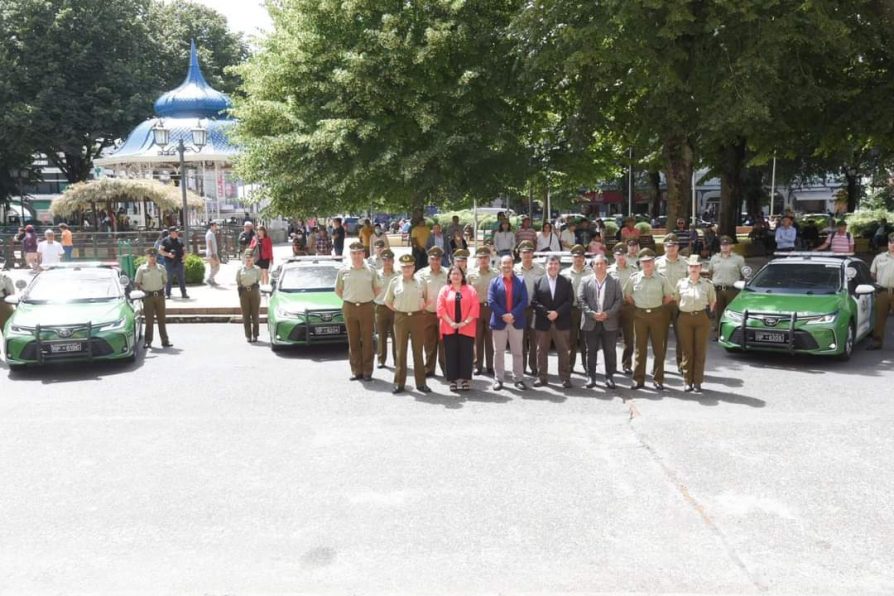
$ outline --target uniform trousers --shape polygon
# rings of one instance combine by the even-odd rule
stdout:
[[[187,293],[185,283],[185,272],[183,262],[175,263],[170,260],[166,260],[165,265],[168,280],[165,289],[166,295],[170,297],[174,278],[178,278],[179,287],[182,297],[186,297]]]
[[[532,326],[533,318],[533,307],[528,306],[525,310],[525,316],[526,324],[523,335],[523,364],[526,364],[533,374],[537,372],[537,343],[536,334]]]
[[[558,373],[561,381],[570,380],[571,372],[569,352],[570,330],[559,330],[553,322],[548,330],[535,330],[537,342],[537,368],[538,378],[545,382],[548,376],[548,356],[551,342],[555,343],[558,359]]]
[[[494,364],[496,381],[503,381],[505,374],[505,351],[508,344],[511,353],[513,376],[515,381],[521,381],[524,377],[524,360],[523,345],[524,331],[516,328],[510,324],[507,324],[504,329],[493,329],[493,341],[495,356]]]
[[[703,383],[708,340],[711,328],[710,319],[704,310],[690,312],[680,312],[678,325],[680,346],[682,351],[682,361],[681,365],[684,379],[684,383],[699,385]]]
[[[424,311],[421,315],[423,330],[426,374],[431,375],[435,374],[437,365],[439,362],[442,372],[446,372],[446,366],[445,355],[443,345],[440,340],[439,325],[439,321],[436,313]]]
[[[887,319],[890,312],[894,306],[894,289],[883,288],[877,293],[876,304],[876,315],[873,333],[873,339],[879,346],[883,346]]]
[[[634,317],[634,325],[635,347],[633,381],[638,384],[645,382],[645,371],[649,342],[651,345],[654,359],[652,372],[653,382],[664,383],[664,363],[666,351],[666,337],[668,330],[668,324],[666,310],[661,306],[652,309],[637,308]]]
[[[240,288],[239,293],[240,305],[245,336],[248,339],[257,338],[259,334],[259,324],[261,296],[258,286],[252,286],[247,288]]]
[[[620,328],[624,346],[622,354],[622,366],[625,370],[633,368],[632,363],[632,358],[635,346],[634,333],[634,322],[636,307],[626,303],[621,307],[620,320]]]
[[[471,380],[472,376],[472,368],[474,345],[475,339],[466,335],[458,333],[452,333],[443,337],[444,348],[446,364],[446,370],[445,377],[448,382],[453,382],[459,380]]]
[[[396,353],[394,339],[394,311],[382,304],[376,304],[375,311],[375,329],[377,337],[377,357],[379,365],[385,365],[387,360],[389,336],[391,340],[392,361],[396,361]]]
[[[475,352],[474,365],[475,369],[480,370],[485,368],[489,370],[493,369],[494,351],[492,333],[489,323],[491,314],[491,308],[484,302],[480,304],[480,314],[476,322]]]
[[[165,298],[161,290],[151,293],[148,291],[142,301],[143,307],[143,313],[145,317],[145,330],[144,339],[146,344],[151,344],[154,336],[154,323],[157,322],[160,337],[163,344],[169,343],[166,327],[166,313]]]
[[[596,322],[594,329],[582,331],[587,347],[587,358],[586,365],[588,379],[595,380],[598,356],[598,351],[602,349],[605,362],[605,375],[608,379],[616,373],[617,365],[617,355],[616,346],[618,333],[618,329],[607,330],[602,322]]]
[[[2,333],[6,323],[13,313],[14,309],[11,305],[4,302],[4,298],[0,297],[0,333]]]
[[[405,386],[407,373],[407,355],[408,341],[412,345],[413,367],[416,386],[420,387],[425,385],[425,371],[423,351],[423,343],[422,312],[407,313],[398,311],[394,313],[393,337],[396,350],[395,361],[394,384],[401,387]]]
[[[715,331],[715,337],[719,337],[720,331],[720,321],[726,308],[738,294],[738,290],[731,286],[723,286],[715,285],[716,301],[715,319],[714,323]]]
[[[373,371],[374,351],[374,330],[375,316],[374,301],[362,303],[344,302],[342,308],[343,316],[347,331],[349,347],[349,358],[352,374],[356,376],[371,376]]]
[[[575,366],[578,352],[580,352],[582,366],[586,369],[588,360],[587,358],[588,346],[581,328],[582,310],[577,307],[572,307],[571,314],[571,325],[569,341],[569,365],[572,372]]]
[[[666,355],[671,329],[675,338],[675,357],[678,370],[681,364],[682,354],[680,347],[678,328],[679,308],[676,302],[672,302],[664,305],[666,312],[666,318],[669,328],[664,338],[664,351]]]

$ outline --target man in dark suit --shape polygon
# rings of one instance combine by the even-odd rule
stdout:
[[[547,366],[550,343],[554,342],[558,353],[559,373],[564,388],[571,388],[571,373],[569,349],[572,305],[574,292],[572,282],[566,277],[559,275],[560,261],[559,256],[553,255],[547,261],[547,273],[535,282],[531,303],[534,313],[534,326],[537,342],[538,366],[538,378],[534,383],[535,387],[547,385]]]
[[[581,311],[581,327],[587,346],[587,373],[589,380],[586,387],[591,388],[596,385],[596,367],[599,348],[603,350],[605,362],[605,383],[607,388],[615,388],[613,377],[616,371],[617,362],[616,345],[619,326],[621,309],[624,303],[622,290],[618,280],[607,274],[607,261],[603,255],[596,255],[591,262],[595,275],[582,280],[578,295],[578,301]]]

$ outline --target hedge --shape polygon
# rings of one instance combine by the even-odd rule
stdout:
[[[194,254],[187,254],[184,261],[185,269],[186,285],[199,285],[204,283],[205,271],[205,263],[203,258]],[[139,256],[134,259],[136,269],[147,261],[145,256]]]
[[[858,210],[846,216],[849,228],[849,232],[855,237],[870,238],[875,232],[881,219],[884,217],[889,225],[894,221],[894,212],[888,211],[884,209],[876,209],[874,210]]]

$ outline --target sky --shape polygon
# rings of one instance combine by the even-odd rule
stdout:
[[[263,0],[193,0],[196,2],[214,9],[226,16],[232,29],[243,33],[247,36],[257,34],[258,30],[269,31],[272,26],[269,16],[263,5]]]

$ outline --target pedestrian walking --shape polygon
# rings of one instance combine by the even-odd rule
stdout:
[[[180,291],[183,299],[188,299],[185,282],[184,256],[185,250],[184,246],[179,238],[179,230],[176,226],[168,229],[169,235],[162,241],[160,252],[165,258],[165,267],[167,274],[167,283],[165,288],[166,298],[171,298],[171,294],[173,279],[177,277]]]
[[[491,281],[500,275],[490,267],[491,251],[485,247],[481,247],[476,252],[477,267],[472,269],[467,276],[468,283],[472,285],[476,292],[479,302],[479,315],[476,321],[475,342],[474,375],[482,375],[486,371],[490,375],[494,374],[493,362],[494,358],[493,338],[490,323],[491,310],[487,301],[488,291]]]
[[[375,322],[378,368],[382,368],[386,366],[389,342],[391,346],[392,361],[396,361],[396,355],[394,337],[394,312],[385,305],[385,294],[392,280],[400,274],[394,268],[394,253],[389,249],[379,250],[379,256],[382,262],[382,268],[377,270],[380,289],[375,299]]]
[[[586,370],[588,379],[587,388],[596,387],[596,371],[599,349],[603,352],[606,388],[615,388],[614,376],[617,368],[617,355],[616,346],[622,309],[624,301],[621,286],[618,280],[608,274],[608,264],[604,255],[595,255],[592,260],[593,275],[587,278],[581,283],[578,294],[578,302],[582,311],[581,327],[587,346],[587,355]]]
[[[347,331],[349,346],[349,358],[352,374],[350,379],[368,381],[372,379],[374,356],[374,333],[375,315],[374,300],[380,289],[379,274],[365,263],[365,250],[362,243],[354,242],[349,245],[350,263],[339,270],[336,279],[335,293],[343,300],[342,311]]]
[[[60,230],[61,242],[64,252],[64,261],[69,262],[72,260],[73,248],[73,236],[69,226],[65,223],[60,223],[59,226]]]
[[[679,339],[682,356],[682,372],[686,391],[700,393],[702,389],[708,343],[711,326],[708,312],[715,309],[717,300],[714,285],[700,276],[701,266],[698,255],[691,255],[687,261],[688,267],[688,277],[678,281],[674,291],[674,299],[679,308]]]
[[[166,316],[165,289],[168,283],[167,270],[157,262],[158,250],[150,247],[146,252],[147,261],[137,269],[134,282],[136,288],[144,293],[142,303],[145,320],[144,347],[150,350],[154,335],[154,326],[156,322],[163,347],[169,347],[173,345],[169,340],[166,328]]]
[[[547,260],[546,274],[535,282],[531,303],[534,314],[534,328],[536,332],[538,363],[537,367],[538,377],[534,382],[535,387],[548,385],[548,359],[550,344],[555,343],[558,359],[558,373],[563,388],[571,388],[569,357],[569,344],[571,321],[571,311],[573,299],[573,285],[569,279],[558,274],[562,263],[557,255],[550,255]]]
[[[880,288],[876,298],[876,311],[875,324],[873,332],[873,344],[867,349],[874,350],[882,349],[884,343],[887,319],[894,305],[894,232],[888,235],[887,251],[878,255],[874,258],[870,268],[870,273]]]
[[[624,300],[620,313],[620,330],[624,346],[623,348],[621,365],[624,375],[632,375],[632,358],[634,350],[634,330],[633,326],[635,307]],[[626,246],[619,242],[614,248],[615,263],[608,269],[608,273],[618,281],[622,290],[632,274],[637,272],[637,268],[629,264],[627,259]]]
[[[524,240],[518,247],[521,258],[521,262],[516,265],[514,272],[524,281],[526,288],[526,297],[533,297],[535,282],[546,273],[545,268],[541,265],[533,261],[534,244]],[[529,368],[532,375],[538,377],[537,343],[535,334],[531,326],[534,318],[533,308],[527,303],[525,313],[525,321],[529,324],[524,328],[523,345],[524,360]]]
[[[666,278],[671,288],[675,288],[678,281],[686,277],[688,273],[687,261],[679,256],[680,245],[678,234],[671,233],[664,236],[664,244],[665,254],[656,259],[656,271]],[[681,372],[682,355],[679,344],[678,323],[679,308],[676,302],[671,302],[665,305],[667,320],[675,338],[675,357],[678,372]],[[665,333],[665,354],[667,352],[668,339],[671,333]],[[682,220],[685,227],[685,220]]]
[[[652,370],[653,386],[659,390],[664,390],[664,366],[666,338],[668,327],[665,305],[673,299],[673,290],[666,279],[655,271],[655,252],[647,248],[640,252],[639,259],[643,271],[633,274],[623,288],[625,300],[636,307],[634,318],[634,330],[635,346],[633,382],[630,389],[636,390],[644,386],[648,344],[651,343],[654,361]]]
[[[586,373],[587,367],[587,345],[581,332],[581,306],[578,299],[578,295],[582,280],[593,275],[593,269],[586,263],[585,248],[578,243],[571,246],[572,266],[561,273],[572,282],[573,290],[573,302],[571,312],[571,324],[569,342],[569,366],[573,374],[578,352],[580,352],[582,367]]]
[[[451,391],[469,391],[471,384],[476,326],[476,321],[480,314],[478,294],[467,282],[465,272],[455,263],[448,271],[449,284],[440,290],[437,300],[437,312],[440,323],[439,331],[444,347],[446,367],[445,378],[449,382]]]
[[[711,258],[709,265],[717,302],[714,320],[714,339],[719,338],[720,330],[720,321],[725,310],[739,292],[734,286],[735,282],[744,279],[746,268],[744,257],[732,252],[733,241],[731,237],[725,235],[720,237],[720,251]]]
[[[514,261],[510,255],[504,255],[500,261],[500,275],[492,280],[488,289],[488,303],[491,310],[490,325],[493,332],[495,379],[494,377],[493,390],[502,390],[505,377],[505,352],[508,343],[512,359],[513,380],[517,389],[526,390],[527,386],[524,381],[524,363],[523,342],[524,332],[528,327],[525,315],[528,299],[525,281],[514,273],[513,268]]]
[[[439,325],[437,313],[437,298],[442,287],[449,283],[446,270],[442,266],[443,250],[435,245],[428,250],[429,265],[419,270],[416,274],[417,278],[425,285],[426,295],[426,307],[422,317],[422,323],[424,331],[424,343],[426,376],[434,376],[436,372],[436,367],[439,363],[442,373],[446,372],[446,361],[443,346],[439,339]]]
[[[243,253],[243,265],[236,273],[236,284],[240,303],[244,332],[247,342],[252,343],[257,341],[259,333],[260,305],[261,299],[260,289],[261,277],[261,270],[254,263],[255,250],[249,249]]]
[[[394,314],[394,343],[396,348],[393,393],[398,394],[405,390],[407,371],[407,349],[409,341],[412,348],[414,376],[417,390],[426,393],[432,392],[426,383],[424,356],[424,331],[421,318],[426,305],[425,284],[414,275],[415,271],[416,261],[412,254],[405,254],[400,257],[401,274],[391,280],[385,294],[384,303]]]
[[[212,286],[218,286],[215,277],[219,271],[221,262],[217,239],[218,226],[216,222],[211,222],[208,226],[205,236],[206,254],[206,258],[208,262],[209,274],[206,283]]]

